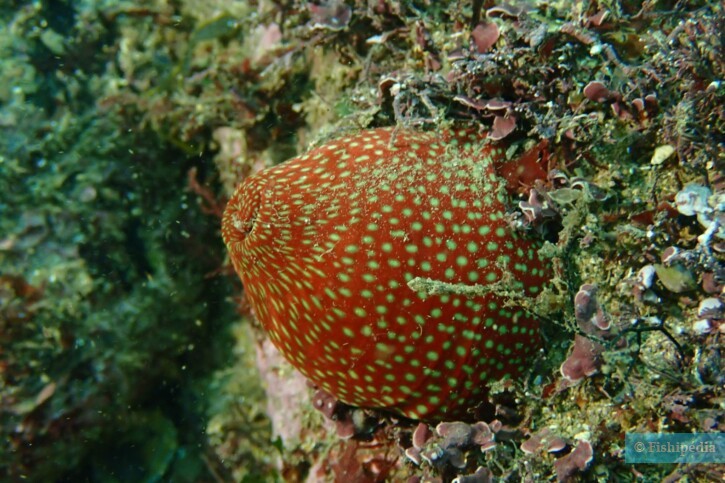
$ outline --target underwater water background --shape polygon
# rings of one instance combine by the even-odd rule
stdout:
[[[723,475],[718,465],[627,465],[622,457],[626,432],[720,433],[724,430],[722,337],[725,232],[723,7],[720,1],[497,1],[357,0],[150,0],[144,3],[115,0],[0,1],[0,481],[451,481],[457,477],[542,481],[715,480]],[[485,421],[489,437],[476,439],[484,426],[426,426],[378,412],[337,405],[334,422],[315,409],[317,395],[276,351],[253,315],[220,236],[221,214],[236,185],[250,175],[344,134],[387,125],[436,132],[462,122],[495,140],[513,163],[542,142],[552,159],[540,180],[519,186],[506,202],[511,223],[539,239],[555,274],[549,290],[535,301],[545,343],[524,378],[491,383],[496,419]],[[466,432],[468,440],[450,436],[454,430]],[[428,457],[436,444],[440,459]]]

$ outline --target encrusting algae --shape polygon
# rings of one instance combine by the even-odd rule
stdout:
[[[512,231],[505,216],[506,193],[495,167],[503,162],[503,152],[492,144],[481,144],[481,136],[466,131],[440,134],[383,128],[368,130],[334,141],[246,179],[230,199],[223,217],[223,236],[256,315],[284,356],[312,382],[348,404],[389,410],[413,419],[436,420],[473,417],[473,412],[486,398],[486,382],[521,375],[540,344],[538,322],[521,308],[505,306],[505,296],[495,289],[503,284],[519,297],[536,297],[549,278],[549,271],[538,255],[535,243]]]

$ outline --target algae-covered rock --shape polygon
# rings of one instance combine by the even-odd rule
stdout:
[[[687,268],[680,264],[675,264],[668,267],[661,264],[655,264],[654,266],[658,279],[666,289],[674,293],[680,293],[692,290],[696,288],[696,284],[693,275]]]

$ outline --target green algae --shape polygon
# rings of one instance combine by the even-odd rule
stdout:
[[[100,25],[101,6],[55,2],[17,6],[0,34],[5,59],[2,70],[0,158],[0,279],[2,283],[0,315],[3,368],[0,381],[2,432],[0,471],[3,478],[32,480],[83,479],[157,481],[174,473],[177,466],[186,465],[190,477],[208,474],[199,448],[205,445],[203,416],[211,371],[227,360],[232,340],[223,328],[231,319],[231,307],[210,301],[224,299],[230,287],[206,276],[220,266],[224,255],[216,239],[216,222],[202,215],[195,198],[186,192],[187,170],[196,164],[170,145],[159,149],[158,136],[138,126],[128,126],[120,116],[98,105],[113,77],[104,72],[108,59],[84,55],[90,48],[104,49],[114,43],[113,33]],[[130,467],[137,468],[133,475],[124,472]],[[84,21],[96,22],[86,30]]]

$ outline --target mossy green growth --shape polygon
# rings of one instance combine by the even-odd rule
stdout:
[[[114,456],[123,453],[124,466],[136,468],[133,481],[155,481],[176,474],[181,464],[192,478],[207,478],[210,470],[202,462],[208,387],[214,371],[231,357],[231,338],[226,328],[234,316],[231,306],[223,302],[232,290],[221,278],[207,277],[224,263],[215,218],[203,214],[187,187],[189,170],[199,163],[160,141],[151,131],[128,126],[122,118],[98,105],[108,86],[119,80],[112,77],[101,80],[107,60],[79,55],[96,42],[111,41],[110,31],[83,30],[73,22],[92,14],[79,4],[53,2],[32,8],[18,7],[7,27],[0,29],[0,51],[8,53],[13,69],[0,68],[0,83],[10,86],[0,103],[0,351],[4,354],[0,380],[0,479],[42,481],[63,479],[80,480],[112,473],[123,479]],[[30,32],[54,15],[49,27],[66,36],[63,53],[41,72],[34,67],[48,59],[50,48]],[[94,40],[84,44],[84,34]]]
[[[150,417],[161,427],[172,427],[165,438],[168,457],[149,466],[143,454],[130,463],[162,476],[178,450],[195,451],[204,427],[199,418],[206,403],[197,387],[224,358],[228,346],[222,326],[231,314],[225,306],[207,301],[223,299],[227,289],[217,281],[203,278],[223,261],[220,248],[215,248],[213,219],[204,219],[193,200],[184,192],[185,170],[156,160],[175,153],[154,151],[141,137],[120,134],[112,118],[99,119],[99,113],[92,109],[83,113],[69,113],[62,120],[63,129],[37,140],[42,131],[31,125],[19,131],[37,142],[23,143],[24,149],[9,144],[17,141],[5,136],[5,159],[0,184],[3,194],[0,221],[2,278],[14,281],[15,290],[6,288],[1,301],[3,352],[7,354],[2,391],[3,400],[11,402],[2,416],[3,428],[22,428],[4,435],[0,469],[10,476],[32,475],[35,479],[66,474],[80,476],[104,459],[101,448],[114,449],[112,442],[123,436],[140,445],[154,424],[131,424],[136,419]],[[38,292],[31,300],[23,294],[31,289]],[[148,416],[151,407],[159,416]]]

